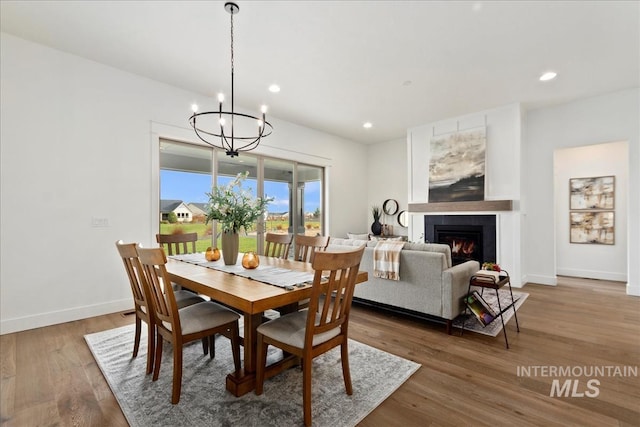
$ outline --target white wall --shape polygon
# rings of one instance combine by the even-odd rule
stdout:
[[[619,141],[628,141],[628,204],[626,212],[619,212],[616,208],[616,221],[623,215],[627,215],[627,251],[628,255],[627,276],[627,293],[640,296],[640,188],[640,89],[636,88],[557,106],[529,111],[527,117],[523,172],[524,185],[523,210],[525,214],[523,226],[523,253],[524,267],[529,281],[553,285],[556,280],[556,228],[553,169],[554,153],[559,149]],[[615,271],[608,267],[600,267],[604,271]]]
[[[367,154],[368,171],[367,175],[368,187],[368,208],[365,212],[367,216],[363,220],[363,232],[371,233],[370,225],[373,221],[370,207],[376,205],[382,207],[385,200],[394,198],[398,203],[398,211],[407,210],[408,181],[407,162],[407,146],[405,138],[392,141],[370,145]],[[383,215],[382,222],[392,226],[393,234],[407,236],[408,228],[400,226],[397,221],[397,215],[391,216]]]
[[[0,38],[1,176],[0,225],[2,237],[0,244],[0,333],[7,333],[132,308],[129,285],[114,246],[115,240],[137,241],[151,247],[156,226],[158,191],[153,159],[157,154],[157,130],[180,134],[186,131],[191,102],[201,102],[201,96],[1,33]],[[362,226],[362,218],[352,213],[368,211],[367,182],[352,177],[366,175],[366,146],[276,119],[271,117],[275,132],[260,152],[306,161],[313,159],[328,166],[330,234],[337,235]],[[92,217],[108,219],[109,227],[91,227]]]
[[[623,281],[627,281],[627,246],[628,150],[626,141],[557,150],[554,154],[554,181],[555,193],[557,274],[561,275],[599,279]],[[569,180],[573,178],[594,177],[600,176],[615,176],[615,245],[581,244],[570,243],[569,204]]]
[[[436,122],[409,129],[407,138],[410,176],[409,203],[423,203],[428,201],[428,184],[429,174],[428,167],[430,158],[429,145],[432,136],[486,126],[486,147],[485,200],[514,200],[514,210],[509,212],[443,212],[438,214],[460,215],[465,214],[497,214],[497,262],[508,270],[512,278],[512,284],[518,287],[523,285],[521,265],[521,220],[519,208],[520,193],[521,123],[521,111],[519,103]],[[418,241],[424,230],[423,213],[412,213],[409,230],[410,240]]]

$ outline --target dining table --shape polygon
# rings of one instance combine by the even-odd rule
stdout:
[[[240,371],[229,373],[226,378],[226,388],[237,398],[255,389],[255,377],[257,361],[257,328],[266,318],[264,313],[268,310],[275,310],[283,314],[298,310],[299,302],[310,298],[314,271],[310,263],[259,255],[259,268],[253,271],[242,269],[240,260],[243,254],[239,255],[237,266],[225,266],[221,258],[218,262],[206,262],[204,252],[185,256],[170,256],[167,261],[166,268],[172,282],[198,293],[204,295],[237,311],[243,315],[243,337],[242,342],[244,350],[243,366]],[[285,354],[281,361],[272,364],[265,370],[265,379],[297,364],[298,360]],[[367,271],[359,271],[356,282],[361,283],[368,281]],[[267,279],[262,279],[260,273],[270,271],[278,274],[269,274]]]

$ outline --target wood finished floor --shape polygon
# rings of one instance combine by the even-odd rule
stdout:
[[[550,397],[552,377],[517,376],[518,366],[638,366],[640,362],[640,298],[625,295],[623,284],[614,282],[561,278],[557,287],[528,284],[523,290],[531,295],[519,311],[521,332],[517,335],[513,319],[507,326],[511,349],[505,349],[502,334],[495,338],[470,333],[446,335],[443,326],[354,305],[350,327],[351,338],[420,363],[422,367],[392,395],[361,422],[360,426],[466,426],[470,425],[505,426],[640,426],[640,377],[600,377],[599,395],[595,397]],[[83,339],[83,335],[132,323],[134,318],[117,313],[38,329],[0,336],[1,384],[0,409],[2,426],[126,426],[127,422]],[[586,391],[586,378],[580,378],[579,391]]]

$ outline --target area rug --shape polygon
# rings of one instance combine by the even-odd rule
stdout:
[[[177,405],[171,405],[172,367],[171,345],[165,345],[159,380],[153,383],[150,375],[145,375],[146,359],[146,338],[141,340],[138,357],[132,358],[134,326],[131,325],[84,336],[88,345],[131,426],[275,426],[279,427],[303,425],[302,394],[302,371],[297,368],[290,369],[265,381],[263,395],[257,396],[252,392],[237,398],[225,389],[225,377],[233,368],[229,339],[222,337],[216,338],[216,356],[213,360],[204,355],[200,341],[185,346],[181,400]],[[314,426],[354,426],[365,417],[410,377],[421,365],[350,339],[349,358],[354,393],[351,397],[345,393],[338,347],[314,359],[312,378],[312,418]],[[282,356],[280,350],[270,347],[268,363]]]
[[[477,319],[468,309],[466,314],[464,313],[456,317],[453,321],[453,327],[461,329],[463,320],[464,324],[465,332],[468,331],[495,337],[503,330],[502,323],[498,317],[487,326],[483,326]],[[485,289],[482,295],[483,298],[497,314],[499,312],[498,305],[494,289]],[[515,303],[516,311],[520,308],[529,295],[528,293],[513,291],[513,296]],[[503,289],[499,290],[500,303],[503,309],[511,303],[511,296],[508,290]],[[505,325],[511,320],[514,315],[514,309],[510,308],[503,313],[503,317]],[[476,289],[472,286],[472,290]]]

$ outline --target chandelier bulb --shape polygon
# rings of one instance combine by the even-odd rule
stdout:
[[[196,104],[192,104],[191,108],[194,113],[196,113],[198,110],[198,105]]]
[[[268,107],[266,105],[262,105],[261,107],[261,111],[264,115],[267,111]]]
[[[264,124],[262,120],[258,120],[257,122],[258,126],[258,128],[262,128],[263,124]]]
[[[226,122],[224,118],[220,118],[219,121],[220,126],[225,126],[225,125]]]
[[[225,98],[223,93],[219,93],[218,96],[218,100],[220,103],[224,102],[224,98]]]

